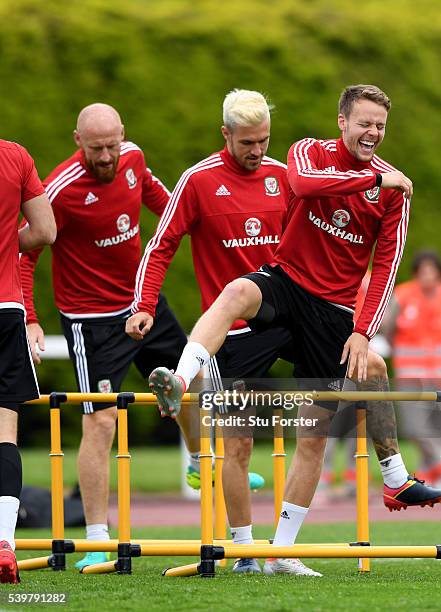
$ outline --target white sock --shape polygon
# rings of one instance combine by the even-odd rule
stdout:
[[[86,526],[86,536],[88,540],[106,541],[110,539],[108,528],[108,524],[92,524]]]
[[[384,459],[379,462],[384,482],[389,488],[400,488],[407,480],[408,476],[408,472],[405,467],[400,453]]]
[[[200,473],[200,463],[199,452],[195,453],[190,453],[189,463],[193,469]],[[210,448],[212,455],[212,467],[214,470],[215,464],[215,454],[212,448]]]
[[[200,472],[200,465],[199,452],[195,452],[197,453],[190,453],[190,464],[191,466],[195,471]]]
[[[175,375],[180,376],[184,381],[186,386],[186,390],[188,389],[190,384],[201,368],[209,362],[210,356],[204,346],[196,342],[188,342],[184,349],[175,372]]]
[[[280,546],[289,546],[294,544],[298,533],[309,509],[284,501],[282,503],[282,509],[278,524],[274,538],[273,545]]]
[[[15,531],[20,503],[18,498],[11,496],[0,496],[0,541],[5,540],[7,541],[13,550],[15,550]]]
[[[232,538],[234,544],[253,544],[254,542],[252,535],[252,524],[247,526],[237,527],[230,527],[231,534]]]

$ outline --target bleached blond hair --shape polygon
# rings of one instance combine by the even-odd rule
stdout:
[[[225,98],[223,105],[223,120],[224,126],[231,130],[238,126],[252,126],[257,125],[267,120],[270,121],[270,113],[274,106],[270,104],[264,95],[256,91],[240,89],[233,89]]]

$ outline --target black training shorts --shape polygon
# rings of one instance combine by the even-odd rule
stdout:
[[[293,363],[293,350],[291,334],[286,328],[275,327],[259,331],[242,331],[229,334],[221,348],[209,362],[210,383],[213,390],[219,391],[231,388],[234,382],[240,380],[245,381],[245,388],[256,390],[266,388],[267,382],[259,380],[268,376],[268,372],[275,362],[280,358]],[[223,405],[218,412],[224,413],[237,411],[235,407]]]
[[[70,357],[74,365],[79,392],[118,392],[132,362],[136,365],[142,376],[146,378],[154,368],[161,365],[171,369],[176,367],[181,354],[187,342],[186,336],[169,307],[164,296],[160,295],[153,327],[141,341],[134,340],[125,333],[126,320],[130,315],[130,310],[118,316],[76,319],[72,319],[62,315],[61,322],[68,345]],[[83,402],[83,410],[85,414],[114,405],[110,403],[101,403]]]
[[[280,327],[274,327],[258,331],[245,331],[228,335],[222,347],[210,361],[209,366],[210,377],[216,389],[222,389],[221,379],[228,379],[249,378],[256,379],[265,377],[272,366],[279,358],[292,362],[294,358],[291,334],[288,330]]]
[[[24,319],[24,312],[18,309],[11,309],[0,309],[0,407],[18,411],[20,404],[28,400],[39,398],[39,390],[29,346]]]
[[[262,304],[255,318],[247,322],[251,328],[257,331],[274,326],[282,326],[289,330],[293,338],[294,370],[299,389],[334,390],[342,389],[347,367],[346,363],[340,364],[343,346],[353,331],[353,314],[351,310],[336,306],[311,294],[298,285],[278,266],[264,265],[259,271],[243,276],[254,282],[262,292]],[[334,409],[336,405],[324,401],[323,406]]]

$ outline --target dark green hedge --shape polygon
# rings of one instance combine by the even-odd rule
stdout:
[[[354,2],[350,0],[273,0],[222,1],[152,0],[85,0],[69,3],[58,0],[2,0],[0,7],[0,85],[1,89],[0,136],[23,143],[34,156],[42,176],[73,151],[71,135],[79,109],[90,102],[105,101],[120,109],[129,138],[141,145],[154,172],[171,188],[183,170],[223,144],[220,134],[221,104],[225,93],[234,87],[252,88],[266,92],[276,106],[270,154],[283,160],[292,141],[303,136],[330,137],[336,134],[336,103],[340,90],[349,83],[373,82],[386,90],[394,102],[382,155],[414,178],[416,191],[406,254],[400,275],[406,278],[410,254],[419,246],[437,246],[441,215],[438,197],[440,191],[439,156],[441,85],[441,24],[437,2],[403,0]],[[199,311],[199,298],[195,287],[188,246],[185,242],[172,267],[165,286],[168,297],[184,327],[189,330]],[[47,333],[59,333],[58,317],[53,306],[48,255],[39,267],[37,302]],[[50,362],[39,368],[43,390],[74,386],[73,376],[67,364]],[[145,215],[143,236],[147,239],[154,227],[154,220]],[[142,388],[136,375],[127,381],[126,388]]]

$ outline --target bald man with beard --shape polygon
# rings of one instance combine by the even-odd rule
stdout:
[[[156,366],[165,360],[172,369],[186,343],[186,337],[162,295],[158,304],[154,328],[141,344],[125,335],[125,321],[129,315],[141,251],[139,220],[142,203],[159,217],[168,202],[170,193],[146,166],[143,153],[137,145],[124,139],[124,127],[116,110],[109,105],[96,103],[86,107],[80,112],[73,136],[78,149],[71,157],[56,167],[43,183],[53,208],[58,230],[58,237],[52,248],[52,266],[55,303],[60,312],[62,329],[67,341],[80,392],[118,392],[132,361],[144,377]],[[115,434],[116,407],[110,404],[83,402],[83,433],[78,456],[79,481],[86,519],[88,539],[105,540],[109,538],[107,522],[109,471],[109,454]],[[21,271],[27,316],[27,326],[34,362],[40,363],[37,347],[44,351],[44,335],[33,304],[33,275],[41,249],[21,257]],[[106,560],[106,554],[89,553],[77,564],[79,568]],[[191,441],[188,445],[190,452],[199,451],[198,447],[191,449]]]

